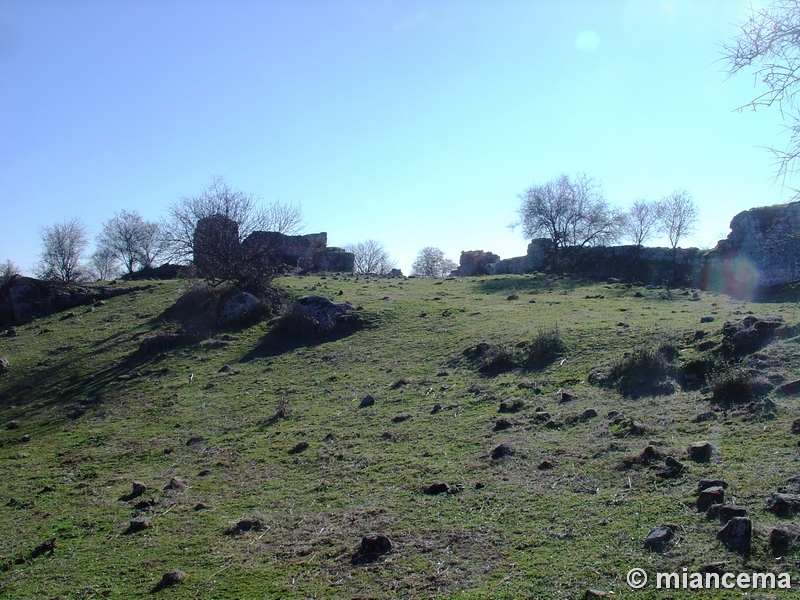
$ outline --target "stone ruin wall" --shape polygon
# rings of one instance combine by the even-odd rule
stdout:
[[[327,246],[327,232],[292,236],[276,232],[257,231],[252,233],[240,244],[238,225],[233,221],[221,215],[214,215],[200,220],[195,231],[195,265],[201,266],[206,263],[203,238],[209,238],[209,247],[218,250],[222,248],[227,255],[234,256],[241,252],[253,255],[258,248],[266,248],[268,255],[278,263],[305,270],[352,272],[354,267],[354,254],[341,248]],[[213,259],[208,263],[213,264]]]
[[[492,253],[478,250],[462,252],[459,267],[453,274],[459,276],[528,273],[548,270],[597,279],[615,278],[657,285],[667,282],[689,285],[702,289],[725,292],[738,297],[757,297],[770,294],[800,279],[800,201],[788,204],[756,208],[737,214],[730,223],[731,233],[712,250],[658,248],[630,246],[594,247],[573,247],[560,249],[557,262],[552,260],[553,247],[549,239],[534,239],[529,245],[525,256],[503,259]]]

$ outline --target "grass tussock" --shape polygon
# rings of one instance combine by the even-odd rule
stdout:
[[[663,395],[675,392],[675,386],[671,379],[677,373],[673,362],[679,352],[673,340],[664,340],[654,347],[641,347],[624,353],[620,358],[605,366],[594,369],[589,373],[589,382],[597,386],[614,388],[623,395],[636,398],[647,395]]]
[[[770,382],[756,371],[741,366],[737,366],[717,373],[711,380],[712,402],[723,405],[744,404],[765,396],[772,388]]]
[[[492,343],[482,342],[464,350],[463,354],[471,365],[481,374],[491,376],[517,369],[540,369],[546,367],[559,357],[566,353],[567,347],[557,326],[539,329],[532,340],[515,343],[502,342],[498,343]]]
[[[567,352],[567,346],[557,325],[551,327],[539,329],[532,341],[527,344],[526,353],[527,353],[525,366],[532,369],[546,366]]]

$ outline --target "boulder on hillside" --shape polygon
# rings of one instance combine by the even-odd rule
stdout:
[[[251,293],[238,289],[231,292],[221,300],[219,308],[219,320],[224,325],[229,325],[249,321],[258,317],[261,310],[261,306],[258,299]]]
[[[317,295],[300,297],[295,301],[290,310],[282,319],[280,326],[286,333],[294,335],[304,335],[321,336],[329,334],[342,327],[356,321],[355,316],[349,313],[355,308],[348,303],[337,303],[325,297]]]

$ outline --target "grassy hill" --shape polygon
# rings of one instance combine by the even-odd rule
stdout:
[[[719,560],[732,572],[791,572],[795,592],[763,591],[764,597],[795,594],[800,583],[796,547],[777,559],[768,542],[773,527],[793,528],[792,519],[766,512],[764,502],[798,470],[797,438],[790,425],[799,416],[800,397],[780,385],[800,378],[800,339],[796,304],[749,304],[722,295],[594,283],[539,275],[460,279],[382,279],[344,276],[286,278],[281,282],[293,296],[318,294],[357,305],[363,326],[333,340],[295,338],[275,330],[275,320],[236,330],[206,331],[197,310],[172,307],[190,284],[178,281],[153,282],[149,288],[19,326],[17,337],[0,337],[0,356],[9,359],[9,371],[0,377],[0,596],[4,598],[581,598],[587,589],[613,591],[616,598],[667,598],[668,592],[652,588],[633,593],[624,582],[630,568],[691,573]],[[695,508],[699,479],[724,479],[726,499],[746,509],[754,525],[752,550],[745,558],[714,539],[722,525]],[[781,327],[743,352],[724,345],[723,322],[768,314],[782,317]],[[642,545],[652,527],[671,523],[675,534],[663,552],[651,552]],[[145,338],[188,332],[188,343],[147,353],[137,350]],[[362,537],[387,535],[391,551],[370,556],[358,552]],[[709,463],[687,458],[687,445],[705,439],[715,448]],[[162,574],[181,569],[187,576],[175,585],[160,585]],[[664,474],[665,458],[672,457],[685,466],[681,472]],[[449,492],[430,495],[422,489],[443,481]],[[133,498],[133,482],[142,482],[147,490]],[[731,592],[702,593],[702,597],[731,597]],[[374,397],[374,405],[361,408],[363,397]]]

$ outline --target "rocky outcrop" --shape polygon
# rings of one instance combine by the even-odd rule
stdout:
[[[98,301],[140,290],[149,289],[150,285],[142,286],[99,286],[39,280],[26,277],[16,276],[7,280],[0,288],[0,329],[28,322],[33,319],[78,306],[91,304]]]

